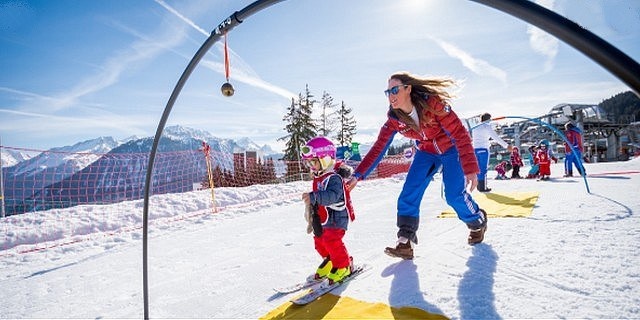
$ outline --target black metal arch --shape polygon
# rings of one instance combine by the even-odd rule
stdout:
[[[640,97],[640,65],[628,56],[604,40],[570,20],[528,0],[470,0],[496,9],[539,27],[577,49],[602,66],[629,86]],[[143,214],[143,281],[144,319],[149,319],[148,290],[148,214],[152,172],[159,142],[169,116],[175,102],[191,73],[210,48],[226,33],[255,13],[285,0],[258,0],[239,11],[235,12],[216,27],[194,56],[179,79],[167,103],[158,125],[150,153],[145,180]]]

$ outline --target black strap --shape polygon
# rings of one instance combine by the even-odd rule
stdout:
[[[319,237],[323,234],[323,230],[322,226],[318,212],[318,204],[314,204],[312,207],[312,216],[311,214],[312,220],[312,225],[314,236]]]

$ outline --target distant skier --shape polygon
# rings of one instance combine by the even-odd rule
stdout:
[[[580,175],[585,175],[585,169],[582,165],[581,161],[582,157],[583,145],[582,130],[574,125],[572,122],[567,122],[565,125],[565,135],[570,144],[564,143],[565,147],[565,158],[564,162],[565,170],[565,177],[573,177],[573,166],[575,165]]]
[[[551,172],[550,171],[550,165],[552,160],[557,164],[557,159],[552,152],[549,147],[549,140],[543,139],[540,143],[537,151],[535,156],[536,162],[539,166],[539,176],[540,174],[539,180],[549,180]]]
[[[328,278],[330,283],[339,282],[351,274],[352,260],[343,241],[349,223],[354,217],[348,190],[345,186],[345,182],[352,174],[352,168],[346,165],[336,161],[336,147],[329,139],[319,136],[308,141],[301,149],[301,155],[305,165],[309,168],[313,178],[313,191],[301,194],[306,207],[305,216],[309,224],[307,232],[313,231],[315,249],[323,259],[314,276],[317,279]]]

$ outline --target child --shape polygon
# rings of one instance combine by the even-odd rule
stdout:
[[[306,215],[307,219],[311,224],[314,235],[314,244],[316,250],[324,260],[318,267],[314,276],[316,279],[327,278],[330,283],[339,282],[351,274],[352,259],[349,254],[343,241],[344,236],[348,226],[349,220],[353,220],[353,213],[349,196],[344,182],[352,174],[352,169],[344,164],[336,162],[336,147],[329,139],[320,136],[309,140],[301,149],[302,159],[313,175],[313,192],[302,193],[302,198],[311,216]]]
[[[521,168],[524,164],[520,155],[518,147],[513,146],[510,160],[512,167],[512,173],[511,178],[514,179],[519,179],[523,178],[519,175],[520,166]]]
[[[508,165],[507,161],[502,161],[496,165],[495,168],[495,169],[497,173],[496,179],[499,180],[507,180],[508,178],[507,176],[506,178],[507,163]]]
[[[533,145],[528,148],[529,154],[528,153],[529,160],[531,164],[531,167],[526,178],[529,179],[538,178],[539,172],[539,166],[536,161],[535,156],[537,149],[538,148],[534,145]]]
[[[540,177],[539,180],[549,180],[550,176],[550,165],[552,160],[557,164],[557,159],[549,148],[549,140],[543,139],[540,143],[537,151],[535,156],[536,162],[539,166],[539,173]]]

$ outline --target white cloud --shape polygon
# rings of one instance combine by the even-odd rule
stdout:
[[[554,65],[554,61],[558,52],[559,40],[548,33],[532,25],[527,25],[527,33],[529,36],[529,42],[533,50],[541,54],[547,58],[545,64],[545,72],[551,71]],[[536,3],[548,9],[553,10],[554,0],[537,0]]]
[[[505,85],[507,81],[507,73],[503,70],[490,64],[487,61],[473,57],[472,55],[452,44],[436,38],[432,38],[448,55],[461,61],[464,66],[473,72],[479,75],[493,77],[499,80]]]
[[[102,67],[101,71],[84,79],[69,91],[61,93],[53,97],[48,97],[38,103],[30,104],[35,107],[45,105],[53,111],[59,110],[75,106],[78,99],[108,87],[118,82],[122,74],[136,68],[138,64],[148,62],[154,57],[160,54],[164,49],[173,47],[182,41],[184,32],[177,28],[173,27],[165,30],[165,35],[158,37],[164,40],[160,42],[145,39],[135,42],[128,48],[120,51],[106,61]]]
[[[113,114],[101,115],[92,115],[89,117],[81,117],[75,116],[71,117],[57,116],[49,114],[0,109],[0,114],[4,114],[3,118],[12,120],[3,123],[3,130],[18,132],[33,132],[33,118],[47,119],[38,123],[38,132],[43,133],[45,137],[48,133],[59,131],[61,132],[72,128],[76,131],[90,132],[98,128],[105,128],[123,132],[129,132],[133,131],[137,134],[145,134],[145,131],[136,127],[144,122],[143,116],[120,116]]]
[[[209,33],[202,28],[200,27],[191,20],[186,17],[170,6],[163,1],[161,0],[156,0],[154,1],[162,6],[170,12],[175,15],[195,29],[197,30],[204,35],[208,37],[210,36],[210,33]]]

